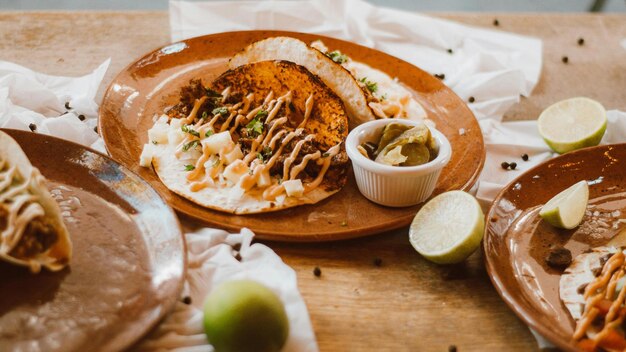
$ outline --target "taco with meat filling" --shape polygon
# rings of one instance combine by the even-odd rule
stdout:
[[[420,121],[426,119],[427,113],[411,92],[396,79],[391,77],[386,73],[359,61],[354,60],[349,56],[337,50],[331,50],[321,41],[316,41],[309,44],[297,39],[289,37],[270,37],[251,44],[231,58],[228,67],[233,68],[250,63],[267,60],[287,60],[303,66],[316,75],[338,95],[345,104],[349,118],[350,128],[371,120],[385,118],[402,118]]]
[[[575,321],[576,325],[573,337],[579,347],[585,351],[626,351],[626,255],[623,247],[605,246],[595,248],[578,256],[574,260],[561,276],[559,288],[559,296]]]
[[[25,154],[15,140],[0,130],[0,259],[9,263],[27,267],[34,273],[39,273],[42,267],[52,271],[58,271],[64,268],[69,263],[72,253],[72,247],[68,232],[62,220],[60,208],[49,192],[44,184],[45,180],[37,168],[33,167]]]
[[[149,143],[144,146],[141,162],[143,166],[153,166],[161,181],[172,191],[202,206],[236,214],[267,212],[318,202],[339,191],[346,182],[348,165],[344,142],[348,132],[348,122],[344,105],[337,95],[317,77],[303,67],[288,61],[263,61],[237,67],[227,71],[205,87],[198,79],[182,90],[180,102],[157,120],[149,133]]]

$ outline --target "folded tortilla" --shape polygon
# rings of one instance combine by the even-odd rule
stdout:
[[[38,273],[43,267],[52,271],[62,270],[69,263],[72,253],[72,247],[69,234],[62,220],[60,208],[49,192],[44,184],[45,180],[37,168],[33,167],[25,154],[15,140],[0,130],[0,259],[18,265],[28,267],[32,273]]]
[[[347,180],[348,160],[344,145],[348,130],[348,121],[343,102],[321,80],[303,67],[287,61],[262,61],[228,70],[206,87],[195,81],[181,91],[181,102],[158,120],[149,132],[150,143],[144,146],[143,156],[152,164],[161,181],[172,191],[202,206],[230,213],[241,214],[269,212],[306,204],[316,203],[339,191]]]
[[[253,43],[231,58],[229,68],[235,68],[242,65],[267,60],[285,60],[301,65],[317,76],[341,98],[345,105],[349,118],[350,129],[365,122],[379,118],[404,118],[417,121],[421,121],[427,118],[427,114],[423,107],[417,101],[411,92],[396,79],[391,77],[384,72],[368,65],[354,60],[337,50],[331,51],[319,40],[308,45],[298,39],[287,37],[271,37]]]

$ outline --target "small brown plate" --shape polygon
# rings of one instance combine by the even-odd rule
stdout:
[[[181,292],[185,268],[185,248],[180,227],[174,212],[148,184],[134,173],[103,155],[67,141],[30,132],[4,130],[18,142],[32,163],[47,179],[47,186],[61,207],[64,219],[73,243],[73,257],[68,268],[58,272],[43,271],[35,276],[26,269],[0,262],[0,351],[85,351],[90,350],[115,351],[127,348],[140,338],[170,310]]]
[[[559,297],[559,282],[562,271],[549,267],[544,261],[552,245],[560,245],[570,250],[574,258],[585,250],[605,244],[626,227],[608,215],[618,210],[626,217],[626,143],[584,149],[569,153],[547,161],[526,172],[512,182],[499,194],[488,213],[486,230],[483,245],[487,270],[499,294],[514,312],[528,325],[563,350],[576,351],[576,347],[571,338],[575,324]],[[589,205],[593,207],[593,212],[587,214],[580,226],[572,230],[557,229],[542,221],[538,214],[542,206],[558,193],[581,180],[587,180],[590,185]]]
[[[227,69],[227,62],[233,55],[255,41],[274,36],[290,36],[309,42],[320,39],[330,48],[340,50],[355,59],[382,70],[393,77],[397,77],[417,98],[437,125],[437,129],[446,135],[452,146],[452,158],[442,173],[434,195],[448,190],[459,189],[467,190],[474,184],[483,166],[485,153],[482,135],[478,123],[466,104],[438,79],[408,63],[379,51],[344,41],[318,35],[277,31],[245,31],[223,33],[199,37],[172,44],[149,53],[126,68],[114,79],[105,94],[100,110],[99,129],[112,157],[144,178],[179,212],[210,225],[232,230],[247,227],[255,231],[259,238],[288,241],[319,241],[336,240],[372,234],[407,226],[420,207],[390,208],[374,204],[359,194],[353,175],[341,191],[318,204],[298,207],[274,213],[237,216],[201,207],[169,191],[159,180],[153,170],[139,167],[139,157],[143,146],[147,142],[147,131],[153,124],[153,116],[162,114],[165,107],[177,103],[179,90],[193,78],[201,78],[206,85]]]

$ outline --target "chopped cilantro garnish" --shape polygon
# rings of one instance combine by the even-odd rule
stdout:
[[[228,113],[228,108],[226,107],[218,107],[212,110],[212,112],[213,115],[219,115],[226,116]]]
[[[382,101],[386,100],[387,99],[387,95],[386,93],[382,95],[379,99]]]
[[[266,146],[265,146],[262,151],[263,152],[257,152],[256,158],[265,163],[272,155],[272,149]]]
[[[203,111],[202,116],[201,114],[201,119],[203,120],[207,119],[208,116],[207,111]]]
[[[214,131],[210,129],[205,133],[205,137],[208,137],[214,134]]]
[[[268,111],[261,109],[256,113],[255,118],[264,119],[269,115]]]
[[[364,77],[358,80],[365,85],[366,87],[371,93],[375,93],[377,90],[378,89],[377,84],[378,83],[367,80],[367,77]]]
[[[272,149],[268,146],[265,146],[262,152],[264,159],[268,159],[272,157],[273,153]]]
[[[191,171],[195,169],[195,166],[190,164],[186,165],[185,166],[185,171]]]
[[[349,59],[348,58],[344,53],[343,55],[340,51],[334,50],[336,51],[329,52],[325,54],[335,62],[341,64],[347,61]]]
[[[183,146],[182,150],[185,152],[187,152],[189,149],[194,148],[200,145],[200,141],[198,140],[194,140],[192,141],[187,143]]]
[[[246,130],[247,128],[248,135],[255,137],[263,133],[263,124],[260,120],[257,113],[257,116],[253,119],[246,125]]]
[[[191,134],[192,136],[199,137],[199,133],[193,129],[188,126],[190,125],[184,125],[180,127],[183,132]]]

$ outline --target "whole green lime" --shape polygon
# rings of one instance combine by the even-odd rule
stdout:
[[[283,305],[279,298],[267,287],[257,282],[250,280],[226,281],[217,287],[207,296],[204,307],[204,329],[209,341],[217,352],[245,352],[249,351],[264,352],[279,351],[283,346],[288,336],[289,330],[288,319]]]

